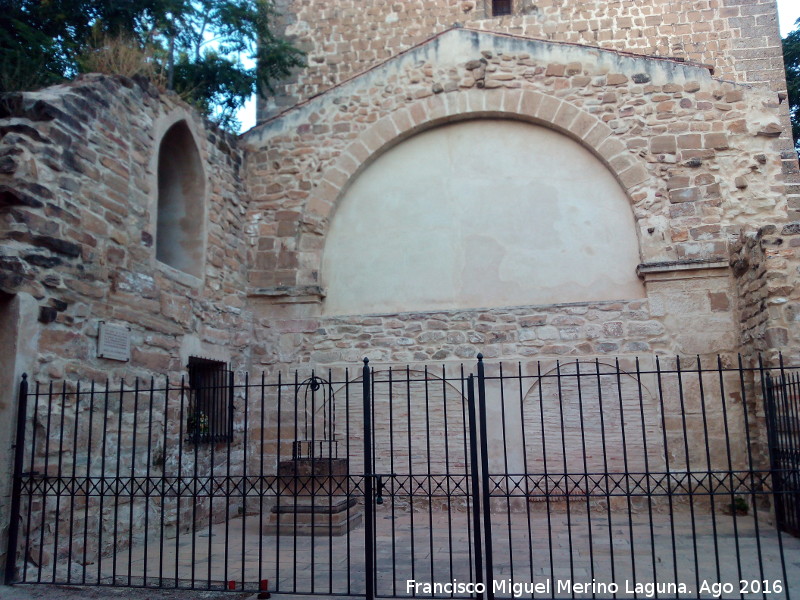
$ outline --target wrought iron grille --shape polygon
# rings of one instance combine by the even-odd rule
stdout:
[[[188,410],[188,418],[186,424],[187,441],[193,443],[215,443],[231,441],[233,433],[233,381],[232,374],[223,362],[193,357],[189,359],[188,370],[189,403]]]
[[[492,0],[492,16],[499,16],[508,15],[512,14],[512,0]]]

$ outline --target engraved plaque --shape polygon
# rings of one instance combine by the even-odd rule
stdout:
[[[115,325],[102,322],[100,324],[98,346],[98,357],[114,360],[123,361],[130,361],[130,332],[129,328],[119,325]]]

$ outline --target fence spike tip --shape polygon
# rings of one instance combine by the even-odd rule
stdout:
[[[363,360],[363,361],[366,367],[367,364],[368,366],[369,361],[369,358],[367,357],[366,356]]]
[[[482,361],[484,357],[482,353],[478,353],[477,355],[477,359],[478,361]]]

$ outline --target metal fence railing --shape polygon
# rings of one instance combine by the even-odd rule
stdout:
[[[465,365],[339,368],[267,378],[213,368],[213,374],[182,381],[159,379],[96,383],[22,381],[13,495],[7,582],[203,589],[377,597],[558,597],[787,598],[800,588],[797,535],[800,438],[797,370],[785,366],[745,368],[739,358],[692,359],[630,358],[491,364],[480,357],[472,369]]]

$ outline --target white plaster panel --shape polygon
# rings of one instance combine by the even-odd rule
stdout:
[[[644,297],[644,288],[635,273],[639,251],[633,214],[627,197],[608,169],[590,152],[571,139],[547,128],[509,120],[475,120],[443,126],[417,135],[386,152],[359,175],[340,200],[325,245],[322,275],[327,291],[324,312],[331,315],[506,306],[637,298]]]

